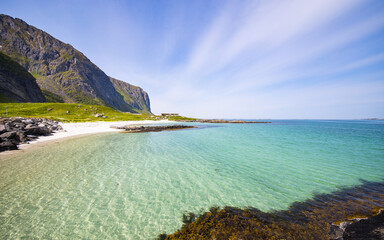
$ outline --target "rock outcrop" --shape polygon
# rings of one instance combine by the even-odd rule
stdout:
[[[18,145],[22,143],[26,143],[36,139],[40,136],[45,136],[49,135],[54,132],[63,131],[63,129],[58,122],[46,119],[40,118],[25,118],[18,117],[14,118],[0,118],[0,152],[8,150],[14,150],[18,149]]]
[[[0,52],[0,102],[45,102],[46,100],[42,92],[36,82],[36,80],[27,70],[4,53]]]
[[[137,126],[127,125],[125,126],[111,126],[111,128],[122,129],[126,132],[130,133],[145,132],[157,132],[162,131],[175,130],[192,128],[196,128],[195,126],[177,125],[171,125],[151,126]]]
[[[71,103],[80,103],[102,105],[110,107],[124,112],[131,111],[136,108],[131,106],[132,102],[126,103],[122,94],[118,93],[108,76],[85,56],[70,45],[62,42],[47,33],[28,24],[22,20],[5,15],[0,15],[0,51],[6,54],[16,61],[30,72],[36,79],[38,84],[49,101],[61,101]],[[143,106],[140,102],[134,106]],[[147,109],[137,108],[137,110],[149,110]],[[132,97],[134,104],[136,98]]]
[[[361,219],[362,218],[358,218],[337,224],[332,224],[330,230],[330,240],[384,240],[384,212],[382,209],[377,215]]]
[[[115,88],[117,92],[123,96],[124,100],[132,109],[131,111],[147,113],[151,113],[149,96],[148,95],[142,88],[138,87],[117,79],[110,77],[110,80]]]

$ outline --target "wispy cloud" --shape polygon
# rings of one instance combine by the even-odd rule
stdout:
[[[305,116],[318,116],[331,117],[340,110],[339,116],[351,116],[352,108],[347,112],[344,107],[355,105],[355,112],[363,117],[370,112],[384,118],[384,87],[384,54],[384,5],[382,0],[275,0],[263,1],[255,0],[139,1],[85,1],[74,1],[64,4],[53,4],[49,2],[37,6],[29,1],[17,0],[4,4],[5,14],[12,5],[16,14],[10,14],[27,20],[36,19],[37,26],[70,43],[84,53],[109,75],[142,87],[149,93],[154,113],[174,111],[187,115],[199,117],[264,117]],[[20,11],[17,5],[24,5],[30,11]],[[36,11],[46,14],[42,15],[30,14]],[[72,4],[77,11],[71,11]]]
[[[228,111],[220,110],[226,102],[237,102],[242,99],[238,106],[247,106],[239,111],[245,114],[256,113],[258,109],[268,109],[253,105],[254,111],[249,111],[247,103],[256,95],[264,95],[264,88],[270,86],[283,89],[275,93],[275,100],[284,95],[284,85],[289,84],[298,85],[307,78],[305,85],[310,85],[311,79],[317,79],[337,73],[348,72],[367,66],[382,63],[383,57],[379,52],[384,52],[384,47],[378,48],[378,44],[367,47],[371,51],[367,51],[358,46],[371,40],[372,36],[384,30],[384,9],[373,13],[355,17],[356,10],[362,7],[367,7],[367,1],[333,1],[329,0],[319,1],[307,1],[297,0],[288,2],[280,1],[256,2],[246,2],[240,7],[234,2],[228,2],[211,22],[201,30],[201,34],[194,41],[186,60],[186,64],[176,71],[178,86],[188,86],[188,90],[173,86],[171,91],[165,91],[160,97],[172,95],[177,99],[185,101],[185,96],[196,97],[189,100],[190,104],[201,106],[200,111],[185,111],[195,115],[213,112],[223,116],[230,117]],[[324,83],[321,91],[314,92],[316,88],[307,87],[308,96],[316,96],[320,94],[327,104],[331,104],[335,91],[342,91],[347,105],[347,96],[355,96],[357,93],[349,88],[341,88],[341,85],[329,85],[330,79],[320,80]],[[354,89],[370,89],[370,80],[358,79],[360,87]],[[277,100],[281,107],[288,106],[295,108],[289,101],[283,104]],[[198,92],[198,94],[180,94],[180,92]],[[201,111],[208,106],[212,107],[210,111]],[[173,71],[165,75],[171,78]],[[247,98],[240,97],[235,94],[247,96]],[[298,103],[290,98],[291,103]],[[288,90],[299,94],[299,91]],[[184,85],[179,82],[189,82]],[[212,104],[205,104],[209,100]]]

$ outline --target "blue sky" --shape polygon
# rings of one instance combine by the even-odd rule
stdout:
[[[0,0],[1,12],[22,19],[81,51],[108,75],[141,87],[149,93],[153,113],[176,112],[186,116],[213,118],[275,118],[350,119],[372,117],[384,118],[384,0],[276,0],[190,1],[184,0],[122,1],[116,0],[102,1],[92,0],[40,1]]]

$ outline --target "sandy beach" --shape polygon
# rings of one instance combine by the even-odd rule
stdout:
[[[60,123],[64,130],[65,131],[60,132],[56,132],[49,136],[42,136],[37,139],[26,144],[19,145],[19,150],[23,151],[32,147],[41,146],[45,145],[47,143],[55,141],[60,141],[64,139],[93,134],[112,132],[120,132],[124,130],[119,129],[111,128],[111,126],[139,125],[146,124],[156,124],[171,123],[174,121],[164,120],[157,121],[149,120],[144,120],[142,121],[128,121],[106,122],[94,122],[72,123]],[[1,156],[13,154],[21,151],[5,151],[0,153],[0,157]]]

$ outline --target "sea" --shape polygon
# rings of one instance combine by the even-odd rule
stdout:
[[[330,194],[341,189],[361,185],[365,182],[384,182],[384,121],[366,120],[272,120],[270,124],[233,124],[189,123],[199,128],[172,131],[137,133],[106,133],[53,142],[45,145],[7,156],[2,156],[0,160],[0,239],[154,239],[161,233],[171,234],[182,226],[182,214],[189,212],[205,211],[214,206],[253,207],[267,212],[287,209],[294,203],[308,200],[317,194]]]

